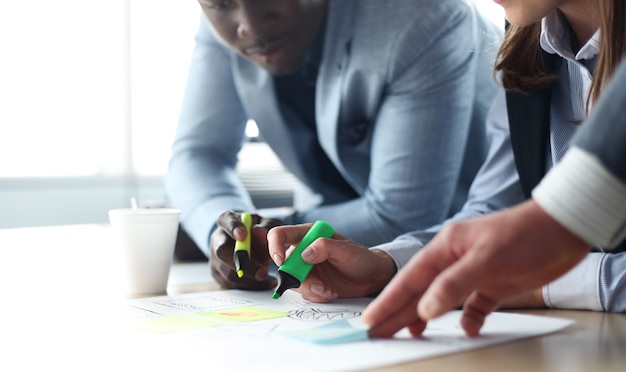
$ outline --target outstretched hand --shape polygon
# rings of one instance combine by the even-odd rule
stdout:
[[[415,336],[421,335],[427,322],[459,306],[463,306],[461,325],[469,336],[477,336],[487,315],[497,308],[500,303],[515,296],[538,288],[562,275],[582,260],[589,251],[590,246],[566,229],[544,212],[538,204],[531,200],[513,208],[470,220],[448,225],[407,264],[375,300],[366,309],[363,315],[363,321],[371,326],[369,332],[372,337],[390,337],[405,326]]]
[[[369,250],[363,246],[346,238],[336,232],[332,239],[318,238],[301,253],[304,261],[315,265],[306,279],[297,290],[307,300],[315,302],[328,302],[339,297],[361,297],[368,296],[378,293],[386,285],[396,272],[395,264],[389,255],[379,250]],[[311,224],[282,226],[272,229],[267,235],[269,253],[276,264],[281,265],[289,254],[289,250],[285,250],[286,246],[296,246],[310,228]]]
[[[211,256],[209,263],[213,277],[221,287],[229,289],[236,288],[240,289],[263,290],[274,288],[277,283],[276,279],[268,274],[268,269],[271,262],[268,254],[267,241],[267,231],[272,228],[283,223],[276,219],[262,217],[256,214],[252,214],[251,261],[250,267],[245,272],[241,279],[237,276],[233,259],[235,240],[242,240],[246,238],[247,232],[239,214],[232,211],[225,211],[220,214],[217,222],[218,226],[215,231],[211,234],[210,243]]]

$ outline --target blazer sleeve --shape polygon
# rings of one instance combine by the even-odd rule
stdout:
[[[231,66],[231,57],[227,50],[217,41],[209,27],[208,22],[202,16],[197,34],[177,128],[172,148],[172,153],[165,180],[165,184],[169,199],[173,205],[182,209],[181,223],[202,251],[208,256],[208,242],[210,233],[220,212],[227,209],[242,210],[252,210],[253,205],[247,192],[236,174],[237,155],[245,139],[245,125],[247,118],[235,88]]]
[[[590,115],[572,140],[572,144],[583,149],[596,156],[609,171],[626,183],[626,122],[624,118],[624,109],[626,105],[626,58],[621,64],[595,106]]]
[[[435,14],[427,10],[393,40],[392,58],[388,68],[383,97],[374,119],[369,150],[371,155],[369,177],[362,183],[366,186],[358,199],[299,212],[293,222],[326,219],[346,236],[369,246],[387,242],[404,232],[427,228],[440,223],[461,208],[471,182],[464,172],[472,172],[472,178],[484,160],[487,149],[484,125],[486,113],[497,89],[491,71],[491,51],[483,40],[495,41],[500,39],[499,33],[478,29],[472,11],[455,5],[449,12]],[[354,55],[359,51],[353,50],[351,59],[372,57]]]
[[[443,223],[424,230],[411,232],[400,236],[391,242],[372,247],[387,252],[395,262],[398,270],[405,266],[414,254],[425,245],[447,224],[468,219],[504,209],[522,202],[526,199],[519,180],[511,144],[504,90],[501,90],[496,96],[487,119],[487,133],[490,145],[488,156],[475,178],[469,191],[468,199],[461,210]]]
[[[562,161],[552,169],[533,192],[533,197],[547,212],[564,226],[590,244],[594,246],[610,249],[614,248],[626,239],[626,123],[623,118],[623,108],[626,104],[626,62],[622,62],[588,118],[581,126],[572,141],[572,146]]]

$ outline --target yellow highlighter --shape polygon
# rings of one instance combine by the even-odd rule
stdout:
[[[247,232],[246,238],[244,240],[235,242],[234,255],[233,259],[235,264],[237,275],[241,279],[244,275],[245,270],[249,267],[251,260],[251,237],[252,217],[250,213],[244,212],[241,215],[241,220],[245,227]]]

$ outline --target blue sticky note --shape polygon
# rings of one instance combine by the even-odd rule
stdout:
[[[354,327],[346,320],[341,320],[324,325],[319,327],[295,330],[291,331],[279,332],[280,334],[303,341],[324,345],[328,345],[352,342],[363,341],[368,339],[367,332],[365,329],[359,329]]]

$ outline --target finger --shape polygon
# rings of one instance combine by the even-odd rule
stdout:
[[[313,264],[318,264],[328,261],[337,265],[346,265],[358,259],[364,254],[369,253],[367,248],[346,240],[341,240],[324,238],[320,238],[311,243],[302,253],[302,257],[305,262]]]
[[[267,233],[265,229],[260,227],[256,227],[252,228],[251,261],[250,267],[244,272],[243,278],[247,288],[269,289],[275,287],[277,284],[277,279],[268,274],[270,261],[267,249]],[[247,283],[247,281],[254,282],[258,282],[258,285]]]
[[[271,258],[275,263],[276,265],[280,266],[284,261],[286,256],[285,247],[291,245],[295,245],[300,242],[306,233],[313,224],[303,224],[301,225],[279,226],[272,229],[268,232],[267,237],[268,251]]]
[[[426,246],[414,256],[404,268],[398,272],[377,298],[368,306],[363,315],[363,319],[367,324],[374,325],[383,322],[406,306],[415,298],[419,298],[436,276],[451,259],[439,252],[439,249]],[[412,311],[417,311],[414,307]]]
[[[331,288],[324,285],[324,283],[314,278],[308,277],[297,290],[302,296],[305,300],[320,303],[326,303],[332,301],[338,297],[338,293]]]
[[[223,211],[218,217],[217,222],[218,226],[222,229],[232,238],[240,241],[244,240],[247,236],[247,231],[243,223],[240,218],[239,214],[232,211]]]
[[[209,263],[213,279],[219,284],[221,288],[226,289],[231,289],[235,288],[233,282],[227,279],[229,270],[223,271],[223,264],[215,262],[217,260],[210,260]]]
[[[270,258],[268,250],[268,231],[261,227],[253,227],[251,233],[252,233],[251,240],[251,256],[253,262],[257,262],[261,263],[265,266],[267,266],[269,262]]]
[[[233,288],[257,290],[264,290],[276,287],[277,279],[268,275],[268,271],[269,259],[266,246],[266,233],[265,229],[256,227],[252,229],[251,256],[251,264],[244,272],[244,277],[238,278],[233,261],[234,240],[222,229],[218,229],[212,234],[211,241],[215,253],[214,255],[215,259],[210,260],[210,264],[216,280],[223,288]]]
[[[414,330],[419,328],[414,325],[421,323],[422,321],[417,315],[416,307],[418,298],[411,299],[400,307],[390,316],[381,321],[374,324],[369,328],[368,333],[369,337],[387,338],[391,337],[406,326],[412,326]]]
[[[421,318],[425,320],[433,319],[461,305],[480,284],[484,278],[484,270],[476,268],[483,268],[488,269],[488,266],[482,265],[480,259],[473,254],[469,253],[443,271],[432,283],[425,292],[418,306],[418,312]],[[473,251],[480,250],[478,248]]]
[[[423,333],[426,328],[427,324],[428,323],[420,319],[418,319],[415,323],[408,325],[408,329],[410,333],[413,337],[420,337]]]
[[[246,281],[251,281],[255,282],[260,283],[258,288],[262,288],[266,289],[273,288],[277,286],[277,279],[269,274],[269,268],[268,266],[269,262],[267,259],[264,261],[253,261],[250,267],[244,273],[243,279]],[[249,284],[248,287],[252,287]],[[258,287],[255,284],[254,287]]]
[[[468,298],[464,305],[461,320],[461,325],[468,336],[473,337],[477,336],[484,323],[487,316],[497,308],[498,304],[497,302],[479,293],[474,292]]]
[[[233,267],[223,263],[217,263],[213,266],[216,267],[218,272],[216,279],[221,286],[225,288],[232,288],[252,290],[266,290],[276,287],[277,283],[277,279],[274,277],[267,274],[268,270],[266,265],[253,264],[244,272],[244,276],[240,278],[237,274]]]
[[[228,263],[234,268],[233,258],[234,246],[235,242],[223,229],[217,229],[211,236],[211,246],[214,252],[213,258],[217,258],[219,260],[223,262]]]
[[[384,288],[380,295],[369,304],[364,311],[362,317],[363,322],[374,328],[381,324],[386,322],[400,312],[410,304],[411,300],[414,300],[417,304],[417,298],[413,299],[413,297],[408,293],[411,292],[402,281],[398,281],[392,280],[388,286]],[[412,311],[416,312],[415,307]]]

